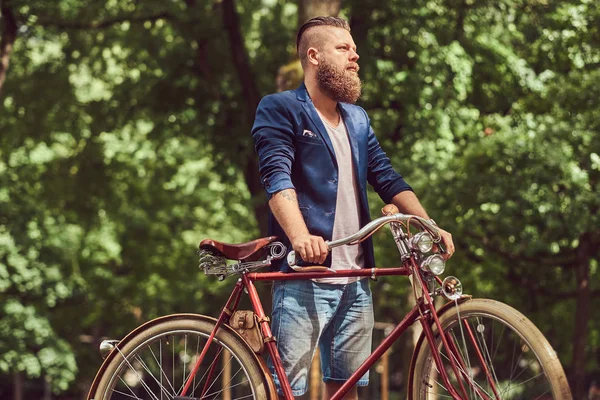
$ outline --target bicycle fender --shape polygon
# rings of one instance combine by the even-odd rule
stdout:
[[[95,393],[98,385],[107,367],[115,356],[120,353],[114,349],[121,348],[125,345],[140,332],[150,327],[163,322],[180,319],[193,319],[202,321],[206,321],[211,323],[216,324],[217,320],[216,318],[198,314],[173,314],[156,318],[145,323],[139,326],[126,335],[115,347],[104,360],[97,373],[90,387],[86,400],[94,400]],[[223,329],[237,337],[254,357],[263,372],[271,399],[273,400],[277,399],[277,394],[272,376],[263,358],[258,356],[250,347],[246,341],[232,328],[227,324],[222,324],[219,329]]]

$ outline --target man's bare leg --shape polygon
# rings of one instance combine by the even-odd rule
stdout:
[[[337,383],[329,382],[325,384],[326,390],[325,399],[329,400],[344,383]],[[343,398],[345,400],[358,400],[357,389],[356,385],[349,390]]]

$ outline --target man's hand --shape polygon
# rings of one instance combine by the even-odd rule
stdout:
[[[292,246],[295,252],[306,262],[317,264],[323,264],[329,252],[327,245],[322,237],[308,234],[302,234],[291,239]]]
[[[440,235],[442,239],[442,241],[446,249],[446,251],[443,255],[444,259],[448,260],[453,255],[455,251],[455,247],[452,239],[452,235],[448,232],[438,227],[438,230]]]

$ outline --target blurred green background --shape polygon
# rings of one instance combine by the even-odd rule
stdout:
[[[256,105],[263,95],[294,86],[301,80],[295,54],[295,34],[299,22],[322,13],[348,18],[359,53],[364,92],[359,104],[366,109],[384,149],[440,225],[453,233],[458,250],[446,271],[461,278],[467,293],[501,300],[519,309],[536,323],[555,347],[567,372],[576,400],[586,398],[592,381],[600,379],[600,289],[597,282],[600,241],[600,6],[596,0],[144,0],[0,0],[0,398],[82,399],[101,361],[96,345],[105,337],[118,338],[148,319],[174,311],[216,314],[234,280],[219,282],[198,272],[195,250],[199,241],[207,237],[229,242],[246,241],[265,234],[266,209],[250,133]],[[394,322],[407,310],[408,286],[404,279],[374,281],[377,321]],[[394,244],[385,232],[375,238],[379,266],[398,265]],[[391,385],[398,398],[404,395],[404,360],[392,370]],[[371,193],[372,217],[378,216],[382,202]]]

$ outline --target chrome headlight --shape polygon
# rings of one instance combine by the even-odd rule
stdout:
[[[99,350],[102,358],[105,359],[109,354],[116,346],[119,342],[118,340],[106,340],[102,341],[99,347]]]
[[[424,271],[433,273],[435,275],[439,275],[443,273],[445,269],[445,261],[442,256],[438,254],[435,254],[428,257],[422,262],[421,267]]]
[[[411,245],[413,249],[417,249],[423,253],[427,253],[432,250],[434,242],[432,236],[427,232],[420,232],[412,237],[411,241]]]

